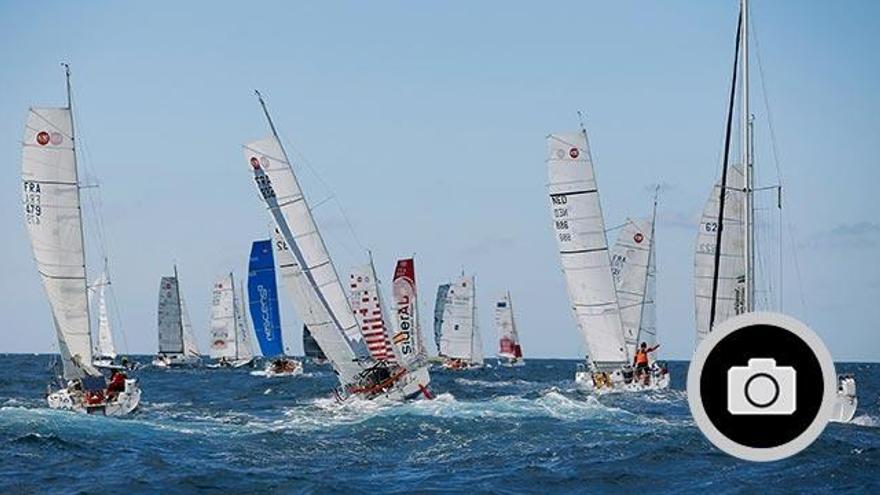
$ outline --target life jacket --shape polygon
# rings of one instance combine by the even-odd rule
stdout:
[[[649,361],[647,352],[640,350],[638,350],[635,356],[636,360],[636,364],[643,364],[647,365]]]

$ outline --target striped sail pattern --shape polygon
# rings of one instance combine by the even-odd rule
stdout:
[[[395,269],[392,285],[394,312],[394,330],[392,340],[401,363],[409,369],[415,369],[427,359],[427,352],[425,348],[420,326],[414,264],[414,258],[398,259]]]
[[[216,281],[213,287],[210,326],[210,334],[211,338],[210,349],[210,356],[215,359],[236,359],[238,343],[237,339],[236,320],[237,316],[234,301],[234,290],[232,273],[223,276]]]
[[[616,242],[611,251],[611,269],[616,288],[628,358],[632,358],[640,340],[646,340],[641,337],[643,313],[649,303],[653,308],[653,300],[646,297],[648,284],[649,262],[653,253],[652,224],[651,219],[628,219],[620,231]]]
[[[737,166],[729,166],[728,173],[719,264],[716,304],[715,326],[730,317],[744,311],[745,269],[744,252],[745,248],[744,195],[744,179],[741,168]],[[717,183],[705,206],[700,222],[695,251],[694,285],[695,289],[695,313],[698,344],[710,332],[712,325],[710,320],[713,280],[715,273],[715,252],[717,239],[721,186]]]
[[[378,283],[372,263],[356,267],[350,272],[350,301],[357,321],[370,353],[374,359],[396,362],[396,358],[390,342],[388,326],[382,302],[380,296]]]
[[[547,137],[548,151],[549,192],[552,220],[570,300],[577,324],[585,339],[593,365],[599,369],[616,368],[628,362],[619,306],[611,271],[605,228],[593,166],[585,132],[565,134],[554,134]]]
[[[476,316],[474,276],[463,276],[449,286],[442,304],[442,315],[440,327],[440,354],[449,358],[460,359],[474,363],[483,363],[483,357],[482,344],[478,328]]]
[[[516,352],[519,345],[519,339],[515,324],[511,298],[509,293],[505,293],[497,300],[495,308],[495,319],[496,327],[499,337],[499,349],[498,356],[508,358],[516,358],[521,356],[521,352]]]
[[[31,108],[28,113],[22,144],[22,202],[24,216],[35,260],[51,310],[58,340],[64,377],[70,379],[97,374],[91,364],[93,359],[87,289],[84,246],[78,181],[73,136],[73,124],[70,108]]]

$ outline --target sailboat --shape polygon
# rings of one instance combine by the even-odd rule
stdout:
[[[272,377],[297,375],[303,372],[302,363],[285,355],[280,318],[272,239],[253,241],[249,259],[248,294],[250,313],[254,323],[255,331],[262,355],[269,360],[264,370],[265,376]]]
[[[578,367],[574,378],[580,386],[595,390],[640,390],[668,386],[668,381],[647,383],[636,379],[631,364],[634,357],[628,349],[623,319],[612,269],[598,189],[586,130],[582,127],[580,132],[548,135],[548,151],[549,193],[553,225],[572,310],[589,352],[586,363]],[[634,345],[634,336],[629,339]]]
[[[726,121],[726,132],[720,182],[715,185],[702,213],[695,249],[694,270],[696,336],[698,344],[716,326],[732,316],[755,311],[756,306],[755,291],[756,286],[755,267],[756,250],[754,193],[759,190],[754,185],[754,166],[752,125],[749,104],[749,10],[747,0],[741,0],[736,39],[736,49]],[[839,380],[838,395],[831,421],[848,422],[853,419],[858,404],[855,379],[852,375],[840,375]],[[733,129],[737,96],[739,96],[739,133],[735,136]],[[739,139],[739,155],[734,157],[731,151],[733,138]]]
[[[236,291],[233,272],[231,272],[217,279],[213,288],[210,327],[210,357],[216,360],[216,364],[208,365],[212,368],[239,368],[252,363],[254,358],[249,339],[249,330],[246,326],[246,317],[243,311],[240,298]]]
[[[153,366],[162,368],[201,366],[201,356],[197,348],[193,331],[186,304],[180,290],[177,267],[175,266],[173,276],[162,277],[160,281],[157,315],[157,319],[159,346],[157,357],[152,361]]]
[[[116,416],[127,415],[139,405],[141,391],[135,379],[125,379],[123,390],[109,390],[107,380],[93,364],[91,322],[89,310],[85,245],[72,109],[69,65],[64,64],[68,106],[60,108],[29,108],[22,144],[22,198],[25,220],[35,260],[51,310],[59,346],[62,374],[55,387],[50,386],[47,401],[50,408]]]
[[[611,269],[615,284],[628,356],[635,356],[637,348],[643,344],[649,349],[654,349],[657,344],[656,313],[656,281],[655,228],[657,201],[655,194],[653,214],[651,218],[634,219],[628,218],[620,230],[617,240],[611,251]],[[654,384],[654,388],[668,388],[670,378],[666,363],[655,359],[652,353],[648,353],[649,365],[647,372],[634,378],[641,381],[642,386]]]
[[[495,308],[495,317],[496,329],[499,336],[499,363],[505,366],[524,366],[525,363],[513,313],[512,299],[508,291],[501,296],[496,303]]]
[[[430,396],[427,388],[430,378],[426,368],[413,371],[399,365],[375,359],[370,355],[337,272],[275,127],[262,96],[256,92],[271,132],[269,136],[243,146],[244,156],[262,201],[268,210],[276,226],[276,252],[280,271],[295,308],[330,362],[340,382],[335,394],[340,401],[355,397],[366,399],[385,397],[395,400],[411,399],[421,395]]]
[[[392,293],[394,310],[392,343],[401,364],[409,369],[415,369],[427,367],[427,352],[424,345],[419,315],[414,262],[414,258],[404,258],[397,261],[392,282]]]
[[[93,364],[99,368],[111,368],[115,367],[114,361],[117,356],[109,320],[106,301],[106,288],[110,283],[105,270],[92,285],[90,295],[97,290],[98,322],[98,337],[93,358]]]
[[[456,370],[483,367],[483,361],[482,342],[478,326],[474,277],[462,274],[454,283],[439,285],[437,295],[437,304],[435,308],[435,335],[439,336],[439,354],[444,359],[443,368]]]
[[[314,338],[306,325],[303,325],[303,348],[305,357],[311,360],[312,363],[318,365],[323,365],[327,363],[327,358]]]
[[[369,264],[356,267],[350,272],[350,285],[349,298],[357,322],[369,351],[374,360],[396,363],[397,359],[392,346],[389,334],[389,325],[383,299],[381,295],[379,282],[376,276],[375,269],[371,255]]]

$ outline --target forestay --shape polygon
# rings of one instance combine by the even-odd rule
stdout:
[[[263,357],[276,357],[284,354],[283,339],[280,321],[280,317],[274,261],[272,250],[272,241],[267,239],[253,242],[250,254],[248,282],[248,298],[251,317],[254,323],[255,332]]]
[[[74,147],[71,112],[69,108],[30,108],[23,139],[22,166],[23,193],[22,198],[25,219],[35,259],[51,309],[58,339],[64,377],[68,379],[80,378],[87,374],[96,375],[97,371],[92,366],[92,351],[80,199]]]
[[[643,312],[647,304],[653,305],[653,301],[646,298],[650,258],[652,254],[653,241],[652,234],[652,221],[648,219],[628,219],[620,231],[616,242],[611,251],[611,269],[615,284],[628,357],[633,358],[639,340],[644,340],[641,335]]]
[[[745,283],[745,272],[744,245],[745,241],[744,202],[744,180],[741,168],[737,166],[729,166],[728,172],[720,255],[719,260],[716,304],[715,325],[719,324],[728,318],[744,311]],[[707,334],[713,325],[710,320],[713,280],[715,272],[715,253],[717,238],[721,188],[720,184],[716,184],[705,206],[700,222],[696,246],[694,275],[695,299],[695,313],[698,344]]]
[[[628,362],[616,290],[611,273],[605,228],[593,166],[585,132],[548,135],[548,153],[549,191],[552,219],[571,305],[579,328],[584,335],[592,363],[599,369],[620,367]]]

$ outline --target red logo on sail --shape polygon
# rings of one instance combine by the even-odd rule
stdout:
[[[261,167],[259,159],[256,157],[251,157],[250,162],[251,166],[256,170],[260,169]]]
[[[45,131],[41,131],[36,135],[36,139],[37,143],[43,146],[47,145],[50,141],[50,137],[49,133]]]
[[[579,152],[578,148],[574,147],[569,150],[569,156],[573,159],[574,159],[578,158],[579,154]]]
[[[644,239],[644,238],[643,234],[639,233],[637,233],[633,236],[633,240],[638,244],[640,244]]]

